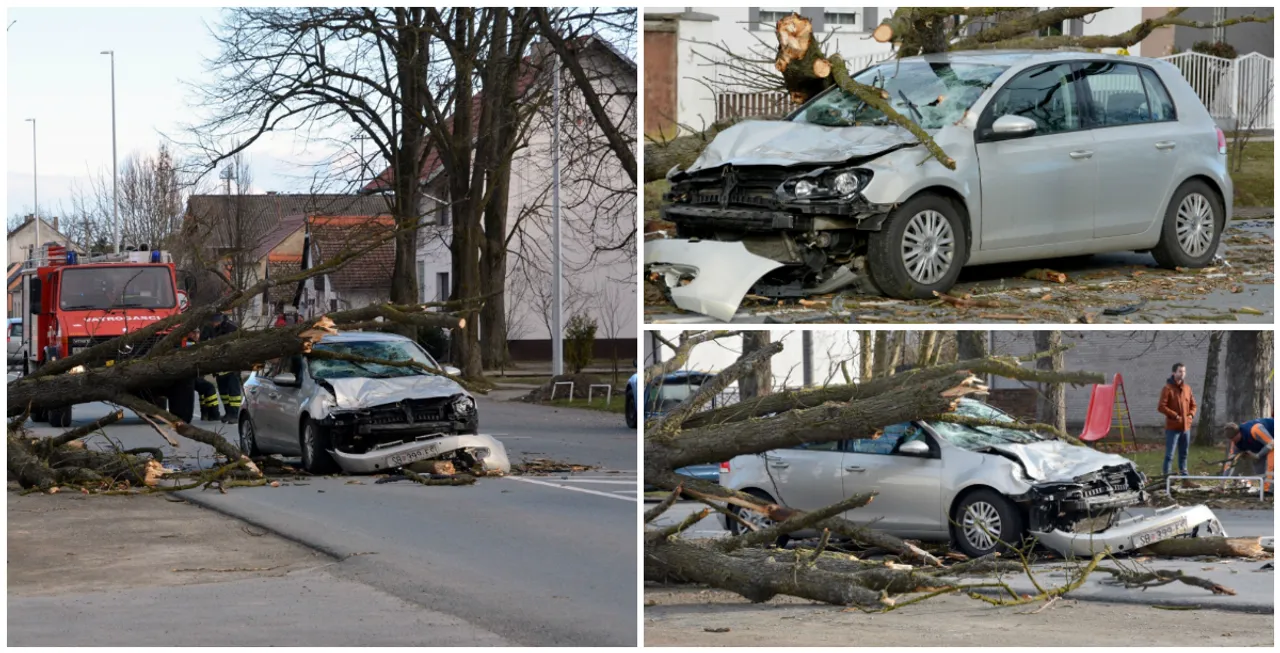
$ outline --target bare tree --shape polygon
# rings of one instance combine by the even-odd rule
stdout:
[[[956,332],[958,352],[958,359],[965,360],[984,358],[987,356],[987,332],[981,331],[964,330]]]
[[[772,390],[773,378],[773,373],[770,356],[761,357],[738,379],[739,395],[741,400],[752,399],[770,394]],[[764,351],[770,343],[770,331],[743,331],[742,337],[743,341],[742,352],[744,357],[756,352]]]
[[[619,366],[620,354],[618,344],[621,335],[636,323],[634,308],[635,304],[634,285],[631,293],[626,293],[620,285],[608,283],[597,294],[598,298],[600,321],[604,334],[610,341],[612,369],[612,382],[616,385],[619,381]]]
[[[1217,396],[1221,358],[1220,354],[1224,335],[1224,331],[1212,331],[1210,336],[1206,359],[1204,383],[1201,401],[1198,408],[1197,423],[1194,439],[1195,446],[1213,446],[1218,433],[1217,404]]]
[[[1226,360],[1230,362],[1231,373],[1226,375],[1227,383],[1227,404],[1223,421],[1241,422],[1271,415],[1272,398],[1274,359],[1273,333],[1269,331],[1229,331],[1227,337],[1227,347]]]
[[[1036,416],[1038,421],[1055,426],[1060,431],[1066,431],[1066,406],[1064,385],[1059,382],[1041,383],[1038,394]],[[1037,369],[1053,373],[1063,371],[1065,363],[1062,351],[1062,331],[1035,331],[1036,352],[1056,352],[1049,356],[1036,359]]]

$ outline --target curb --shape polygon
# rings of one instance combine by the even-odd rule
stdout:
[[[1217,610],[1255,614],[1274,614],[1274,605],[1259,603],[1242,603],[1216,604],[1208,600],[1199,601],[1191,599],[1172,598],[1168,599],[1144,600],[1138,595],[1133,596],[1123,595],[1111,597],[1087,595],[1081,595],[1074,593],[1066,593],[1061,599],[1068,600],[1135,605],[1162,606],[1178,608],[1187,608],[1194,607],[1200,609]],[[1003,596],[1003,592],[985,588],[972,590],[976,593],[994,597]]]
[[[344,552],[326,544],[308,540],[304,536],[281,529],[266,522],[266,520],[246,516],[218,505],[216,501],[210,501],[196,494],[188,494],[184,492],[176,494],[184,500],[200,508],[208,510],[264,530],[269,533],[318,552],[332,559],[336,562],[341,562],[350,557],[354,552]]]

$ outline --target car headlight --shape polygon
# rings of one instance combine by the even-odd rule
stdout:
[[[872,176],[870,171],[862,169],[839,169],[822,168],[787,179],[777,188],[777,194],[781,200],[848,199],[866,187]]]
[[[453,399],[452,406],[455,414],[464,416],[472,414],[475,410],[475,402],[472,397],[465,395],[458,395]]]
[[[78,365],[68,370],[68,374],[80,374],[85,373],[86,369],[83,365]]]

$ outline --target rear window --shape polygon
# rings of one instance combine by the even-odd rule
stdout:
[[[1154,72],[1141,66],[1111,62],[1090,62],[1083,67],[1082,73],[1088,81],[1090,92],[1086,97],[1087,113],[1092,127],[1110,127],[1173,120],[1175,116],[1174,108],[1167,90]]]
[[[1177,119],[1175,107],[1168,90],[1155,72],[1149,68],[1141,67],[1140,71],[1148,97],[1154,121],[1172,121]]]
[[[23,326],[21,322],[11,323],[9,326],[9,337],[22,337],[23,333]]]

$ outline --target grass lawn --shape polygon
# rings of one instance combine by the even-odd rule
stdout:
[[[1188,459],[1188,471],[1193,475],[1213,475],[1221,473],[1221,466],[1209,464],[1219,462],[1225,458],[1225,445],[1210,447],[1190,447]],[[1163,475],[1163,463],[1164,449],[1162,447],[1156,450],[1120,454],[1135,462],[1143,473],[1149,478],[1154,479]],[[1172,465],[1176,473],[1177,462],[1176,455]]]
[[[1274,205],[1274,142],[1255,142],[1248,144],[1243,153],[1242,168],[1237,172],[1234,168],[1234,160],[1229,161],[1230,171],[1235,191],[1235,205],[1241,207],[1269,207]],[[1229,141],[1229,155],[1231,151],[1231,146]]]
[[[575,399],[570,402],[569,400],[559,399],[543,405],[550,405],[560,407],[595,410],[597,411],[613,413],[621,415],[625,414],[625,398],[620,393],[615,391],[611,402],[606,407],[606,400],[603,395],[594,397],[589,405],[585,399]]]

